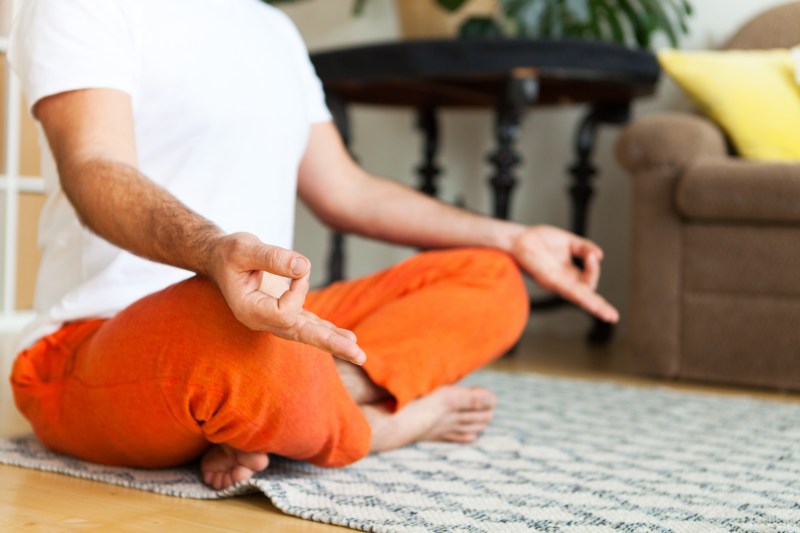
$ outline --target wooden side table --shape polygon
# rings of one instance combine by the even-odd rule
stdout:
[[[351,131],[348,110],[349,104],[413,107],[418,111],[418,126],[423,138],[423,162],[417,167],[420,190],[433,196],[437,195],[437,179],[442,170],[437,162],[439,134],[437,110],[441,108],[489,108],[494,110],[496,147],[487,157],[494,169],[488,181],[493,193],[493,215],[507,220],[510,216],[513,190],[517,182],[515,170],[521,161],[517,148],[520,125],[528,108],[532,106],[583,104],[589,107],[578,125],[574,139],[575,161],[567,169],[573,180],[569,190],[572,205],[571,230],[580,235],[586,235],[588,208],[593,192],[592,179],[597,172],[592,157],[598,127],[604,124],[623,124],[629,120],[631,102],[636,98],[653,94],[660,72],[657,61],[651,53],[602,42],[563,40],[556,41],[531,39],[454,40],[450,39],[397,42],[340,49],[312,54],[312,61],[323,84],[334,119],[346,144],[350,143]],[[334,233],[327,278],[331,282],[344,278],[344,235]],[[603,342],[610,337],[612,330],[609,324],[597,320],[589,336],[590,341]],[[560,297],[532,301],[532,307],[539,309],[553,308],[565,303]]]

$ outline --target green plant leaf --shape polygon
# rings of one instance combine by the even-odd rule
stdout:
[[[437,4],[447,10],[452,12],[456,11],[462,7],[468,0],[436,0]]]
[[[639,13],[633,6],[629,0],[618,0],[619,9],[626,18],[633,31],[634,36],[637,43],[641,48],[649,48],[651,40],[651,32],[648,28],[648,23],[645,16]]]
[[[507,13],[517,24],[517,34],[520,36],[540,36],[544,35],[546,12],[548,7],[554,0],[512,0],[509,4],[509,8]]]
[[[460,29],[460,35],[470,37],[495,37],[504,33],[503,28],[509,29],[517,36],[560,38],[565,36],[603,40],[609,40],[622,44],[635,44],[644,48],[650,48],[653,35],[663,31],[672,46],[678,46],[680,35],[688,33],[688,20],[695,11],[690,0],[497,0],[503,18],[475,17],[467,20]],[[432,0],[440,7],[451,12],[461,9],[470,0]],[[353,13],[357,15],[362,13],[369,0],[354,0]],[[260,0],[269,4],[290,3],[298,0]]]
[[[652,18],[654,25],[654,30],[660,29],[666,34],[669,41],[673,48],[678,47],[678,38],[672,21],[665,10],[660,0],[639,0],[645,6]]]
[[[688,34],[688,26],[687,21],[692,12],[692,6],[685,0],[669,0],[668,4],[672,9],[677,19],[680,30],[684,34]]]
[[[600,23],[600,19],[596,3],[596,0],[590,0],[587,4],[589,8],[589,19],[586,30],[587,35],[595,39],[605,39],[605,34]]]
[[[492,18],[486,17],[470,17],[459,27],[459,37],[464,38],[496,38],[503,37],[504,33],[497,21]]]
[[[563,4],[568,12],[568,15],[573,23],[589,24],[592,14],[591,16],[590,0],[565,0],[564,4]]]
[[[623,25],[618,15],[618,12],[613,9],[603,0],[598,0],[596,3],[597,12],[603,14],[603,19],[606,23],[611,33],[612,40],[619,44],[626,44],[627,40]]]
[[[357,16],[362,15],[366,4],[366,0],[355,0],[354,4],[353,5],[353,14]]]

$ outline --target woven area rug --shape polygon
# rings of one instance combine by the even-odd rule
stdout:
[[[0,461],[173,496],[213,499],[261,490],[283,512],[311,520],[375,532],[503,532],[531,531],[596,532],[775,532],[800,531],[800,405],[795,405],[515,374],[479,372],[465,382],[489,387],[500,396],[495,421],[475,445],[422,444],[367,458],[351,467],[330,471],[275,457],[267,472],[243,485],[219,493],[204,487],[193,468],[156,471],[103,467],[49,453],[32,436],[0,440]]]

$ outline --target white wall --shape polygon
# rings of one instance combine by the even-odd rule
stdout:
[[[573,107],[533,109],[525,121],[519,146],[525,160],[519,171],[520,185],[516,191],[513,213],[515,219],[525,223],[545,223],[567,226],[569,217],[565,168],[572,160],[571,141],[574,127],[582,111]],[[600,291],[624,313],[620,331],[624,334],[628,294],[628,269],[630,206],[629,179],[613,159],[613,148],[618,132],[614,127],[602,130],[596,149],[596,162],[601,171],[596,181],[596,196],[591,210],[590,235],[607,251]],[[484,157],[494,146],[491,129],[492,117],[488,111],[447,111],[442,114],[442,148],[440,160],[446,172],[440,181],[445,199],[453,200],[460,192],[470,208],[488,212],[490,198],[485,181],[490,171]],[[350,16],[351,0],[307,0],[284,8],[298,26],[311,51],[354,44],[398,39],[398,31],[393,5],[389,0],[372,0],[365,14],[356,20]],[[365,168],[410,184],[416,183],[412,168],[419,162],[420,141],[414,130],[414,115],[411,111],[361,107],[353,111],[354,136],[353,147]],[[699,49],[719,46],[745,21],[757,13],[786,0],[692,0],[696,10],[689,36],[684,39],[683,48]],[[407,256],[410,251],[350,238],[348,275],[357,276],[387,266]],[[310,257],[316,269],[314,281],[321,282],[328,248],[328,233],[302,208],[298,220],[296,248]],[[588,322],[582,314],[570,309],[544,313],[532,323],[533,330],[568,335],[583,333]],[[689,103],[669,80],[663,80],[656,97],[636,104],[635,113],[641,115],[667,109],[690,109]]]

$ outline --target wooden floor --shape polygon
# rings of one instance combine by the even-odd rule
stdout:
[[[0,531],[64,531],[69,530],[138,531],[259,531],[302,532],[346,531],[340,527],[322,525],[287,516],[271,506],[265,497],[253,496],[210,502],[167,497],[51,474],[0,465]],[[702,385],[665,383],[629,376],[623,373],[625,352],[619,343],[603,349],[590,349],[579,339],[539,338],[525,335],[516,354],[493,364],[494,369],[515,372],[526,372],[593,380],[607,380],[639,386],[664,385],[676,388],[726,395],[748,395],[777,401],[800,402],[800,396],[773,392]],[[13,339],[0,336],[0,435],[13,435],[28,432],[28,426],[14,409],[6,383],[12,356]]]

